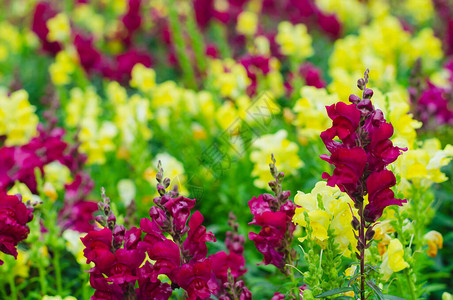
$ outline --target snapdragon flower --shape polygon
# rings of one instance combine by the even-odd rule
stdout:
[[[33,210],[29,208],[22,202],[22,198],[20,194],[14,195],[8,195],[4,192],[0,192],[0,251],[6,254],[12,255],[17,260],[18,253],[16,247],[19,242],[26,239],[30,231],[27,223],[33,220]],[[4,263],[1,259],[0,261],[0,266]]]
[[[291,264],[296,255],[291,246],[295,224],[291,222],[296,208],[293,202],[289,200],[290,195],[290,191],[283,191],[281,183],[284,177],[283,172],[278,172],[273,154],[271,158],[272,161],[269,165],[274,180],[269,182],[269,185],[276,195],[264,194],[257,197],[253,197],[248,203],[254,218],[249,224],[257,225],[261,227],[261,231],[257,234],[253,232],[249,232],[249,239],[253,241],[258,251],[264,255],[263,264],[272,264],[285,273],[290,273],[286,264]]]
[[[323,173],[323,178],[327,180],[327,185],[333,187],[337,185],[342,192],[346,192],[354,202],[354,206],[358,209],[358,218],[354,216],[352,222],[353,228],[358,230],[357,241],[357,257],[360,261],[361,285],[360,289],[361,299],[365,297],[365,249],[369,247],[375,233],[373,229],[374,224],[382,215],[385,208],[392,205],[402,206],[408,200],[396,199],[394,193],[390,188],[396,185],[396,178],[392,171],[387,170],[387,166],[396,161],[401,152],[408,150],[394,146],[390,139],[393,134],[393,126],[386,122],[382,111],[374,107],[371,101],[374,92],[366,87],[369,72],[367,68],[363,77],[357,81],[357,85],[363,92],[362,98],[355,95],[350,95],[349,99],[352,104],[348,105],[342,102],[326,107],[328,115],[332,120],[332,127],[321,133],[321,138],[331,155],[321,154],[322,159],[335,166],[333,174]],[[398,265],[391,270],[398,271],[407,265],[398,260]],[[402,244],[396,253],[402,259],[404,252]],[[369,199],[365,204],[365,197]]]

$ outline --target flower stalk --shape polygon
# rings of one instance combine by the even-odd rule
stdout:
[[[407,200],[395,199],[394,193],[390,188],[396,184],[395,174],[386,168],[389,164],[394,162],[402,152],[408,150],[394,146],[390,139],[393,134],[393,125],[387,123],[381,110],[375,109],[371,101],[374,92],[367,87],[369,70],[367,69],[364,74],[364,78],[358,79],[357,84],[358,88],[363,91],[362,96],[350,95],[349,100],[352,104],[348,105],[341,102],[327,107],[327,112],[332,121],[332,127],[321,133],[321,137],[327,149],[331,152],[330,156],[324,154],[320,157],[336,167],[331,175],[324,173],[322,178],[327,179],[327,186],[338,186],[342,192],[346,192],[354,202],[354,206],[358,209],[358,218],[353,215],[352,226],[359,234],[354,233],[357,240],[357,250],[356,255],[360,263],[360,299],[366,299],[365,285],[366,281],[365,250],[370,247],[375,233],[373,229],[375,223],[382,215],[385,208],[391,205],[402,205]],[[369,200],[365,206],[365,199]],[[340,141],[334,140],[337,136]]]

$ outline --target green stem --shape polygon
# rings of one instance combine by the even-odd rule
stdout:
[[[62,291],[62,281],[60,263],[60,255],[59,250],[55,249],[54,252],[53,261],[55,274],[56,280],[57,291],[58,295],[61,295]]]
[[[366,244],[365,231],[365,220],[363,215],[364,211],[363,197],[359,201],[359,207],[358,211],[360,218],[359,238],[358,242],[357,247],[360,252],[360,272],[361,276],[360,277],[361,279],[360,292],[359,292],[361,296],[360,298],[361,300],[365,300],[365,248]]]
[[[410,278],[410,276],[408,268],[405,268],[404,271],[404,273],[406,277],[410,291],[411,297],[412,300],[416,300],[417,298],[415,292],[415,288],[414,284]]]
[[[194,16],[194,9],[192,5],[189,12],[187,12],[186,21],[187,28],[191,42],[198,68],[203,75],[206,70],[206,62],[205,49],[204,38],[197,26]]]
[[[9,284],[11,292],[11,299],[17,299],[17,295],[16,286],[14,279],[14,275],[12,274],[8,274],[11,276],[8,276]]]
[[[212,25],[212,29],[214,33],[213,37],[214,36],[216,44],[217,45],[219,46],[219,51],[221,52],[222,58],[227,58],[231,57],[230,46],[228,43],[227,38],[227,34],[224,27],[219,23],[215,21]]]
[[[40,264],[38,269],[39,273],[39,280],[41,288],[41,291],[42,295],[46,295],[47,293],[47,285],[46,276],[46,272],[42,264]]]
[[[179,20],[179,16],[176,8],[175,0],[170,0],[169,7],[169,15],[170,27],[175,47],[178,60],[179,63],[183,72],[184,79],[187,86],[188,87],[193,89],[196,88],[196,84],[194,72],[187,54],[186,52],[184,38],[181,29],[183,26]]]

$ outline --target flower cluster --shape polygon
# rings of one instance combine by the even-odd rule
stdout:
[[[335,166],[332,176],[324,172],[323,178],[327,180],[327,184],[333,187],[337,185],[341,191],[346,192],[354,202],[357,209],[364,200],[364,196],[368,194],[368,204],[364,207],[363,215],[366,221],[372,223],[378,220],[382,214],[385,207],[392,205],[402,205],[407,200],[394,199],[394,193],[389,189],[396,184],[396,179],[393,173],[385,168],[396,160],[403,150],[408,150],[395,147],[389,139],[393,134],[393,126],[386,121],[381,110],[375,109],[370,100],[373,94],[372,90],[365,87],[368,80],[368,71],[365,71],[365,78],[358,81],[358,85],[363,91],[363,100],[355,95],[351,95],[349,99],[353,104],[348,105],[342,102],[327,107],[327,112],[333,123],[332,127],[321,133],[321,137],[331,155],[321,155],[322,159]],[[341,142],[335,141],[336,136]]]
[[[14,195],[8,195],[4,192],[0,192],[0,251],[13,256],[17,259],[18,253],[16,247],[19,242],[26,239],[30,231],[29,227],[27,225],[33,218],[33,210],[29,208],[22,202],[22,198],[20,194]],[[0,258],[0,265],[3,265],[3,262]]]
[[[278,172],[274,156],[272,155],[272,163],[269,164],[271,173],[275,181],[270,181],[269,184],[275,195],[265,194],[252,198],[248,203],[251,212],[254,217],[250,224],[261,226],[261,231],[257,234],[253,232],[249,232],[249,239],[254,241],[256,248],[264,255],[263,264],[272,264],[278,268],[283,272],[287,269],[286,264],[291,264],[295,257],[295,253],[291,246],[295,226],[292,222],[296,206],[289,199],[290,195],[290,191],[283,191],[281,183],[284,177],[283,172]]]
[[[251,299],[251,294],[240,277],[246,272],[244,254],[244,237],[238,234],[238,226],[232,215],[230,223],[234,231],[227,233],[225,244],[230,253],[222,251],[207,257],[207,242],[216,240],[212,232],[208,232],[202,224],[204,218],[198,210],[190,216],[191,210],[195,205],[195,200],[180,196],[176,185],[172,190],[166,191],[170,184],[170,178],[163,178],[159,162],[157,175],[159,196],[154,199],[156,206],[151,207],[149,214],[152,219],[143,218],[140,222],[140,228],[134,227],[128,231],[123,225],[116,224],[116,218],[110,206],[110,201],[103,192],[103,201],[98,205],[103,214],[95,219],[104,229],[97,231],[91,231],[81,240],[85,246],[84,254],[87,259],[87,263],[94,262],[95,266],[90,271],[90,284],[96,290],[93,299],[103,299],[107,297],[118,299],[168,299],[175,289],[181,288],[186,291],[188,299],[206,299],[215,293],[220,299],[230,299],[234,294],[242,299]],[[171,285],[160,280],[165,276],[171,281]],[[138,282],[138,288],[134,287]]]
[[[352,203],[351,199],[345,194],[340,191],[338,187],[329,187],[324,180],[317,183],[310,193],[305,194],[299,191],[295,197],[294,201],[297,206],[293,218],[293,222],[304,228],[310,227],[312,231],[310,236],[324,249],[329,235],[329,230],[333,230],[335,241],[345,256],[350,256],[352,247],[355,240],[353,229],[351,224],[352,218],[350,207]],[[305,240],[307,236],[299,238],[301,242]],[[308,215],[308,221],[305,217],[306,212]]]

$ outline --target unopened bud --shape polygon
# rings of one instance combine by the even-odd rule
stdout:
[[[375,232],[371,227],[366,231],[366,235],[365,236],[367,241],[368,241],[372,240],[375,234]]]
[[[272,188],[276,186],[277,185],[276,181],[271,181],[267,183],[269,184],[268,185]]]
[[[169,187],[171,182],[170,178],[166,177],[168,178],[165,178],[163,181],[163,185],[166,187],[164,188],[168,188]]]
[[[95,217],[95,221],[101,225],[101,226],[105,227],[106,225],[105,217],[101,215],[99,215]]]
[[[352,221],[351,222],[352,226],[354,230],[358,230],[358,229],[360,225],[360,223],[358,219],[356,219],[358,218],[354,216]]]
[[[104,213],[107,217],[110,213],[111,209],[109,205],[107,203],[104,207]]]
[[[235,288],[237,289],[241,289],[245,286],[244,281],[240,280],[235,283]]]
[[[160,195],[163,196],[165,193],[165,187],[163,185],[159,184],[157,186],[157,190]]]
[[[112,224],[114,225],[116,222],[116,218],[114,214],[113,213],[109,215],[107,221],[109,224],[109,225]]]
[[[360,90],[363,90],[365,86],[365,80],[362,78],[361,78],[357,81],[357,85]]]
[[[356,96],[358,95],[351,94],[349,97],[349,101],[352,103],[356,104],[361,101],[360,97]]]
[[[371,99],[371,98],[373,95],[373,90],[366,88],[363,93],[363,98],[366,99]]]

